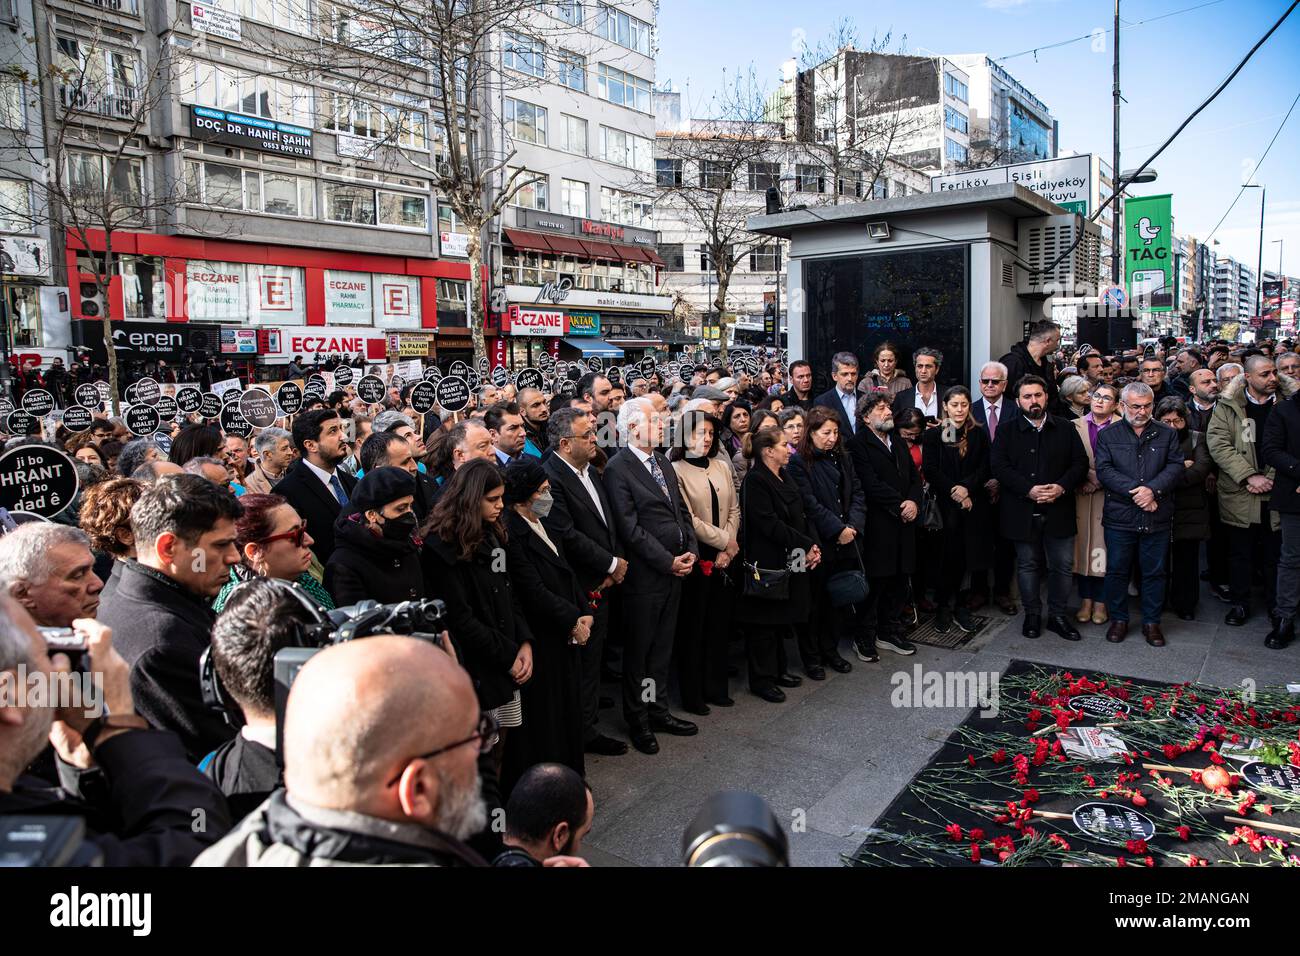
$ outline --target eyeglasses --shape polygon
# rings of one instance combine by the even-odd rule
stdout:
[[[997,378],[991,378],[987,379],[980,379],[980,383],[984,385],[993,385],[1002,383],[1005,379]]]
[[[497,718],[490,713],[483,712],[476,732],[468,737],[432,751],[408,758],[404,764],[402,770],[388,782],[387,786],[391,786],[398,782],[407,765],[414,760],[427,760],[474,741],[479,741],[479,753],[486,753],[491,750],[500,726]]]
[[[296,528],[290,531],[262,539],[259,543],[263,545],[268,545],[276,541],[283,540],[287,540],[292,541],[295,547],[302,547],[304,537],[307,531],[307,525],[305,521]]]

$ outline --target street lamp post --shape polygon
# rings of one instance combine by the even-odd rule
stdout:
[[[1262,259],[1264,240],[1264,223],[1265,209],[1266,187],[1257,183],[1243,184],[1243,188],[1259,188],[1261,192],[1260,220],[1256,280],[1257,296],[1255,315],[1262,318]]]

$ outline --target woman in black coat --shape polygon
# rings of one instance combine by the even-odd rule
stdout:
[[[953,606],[966,571],[984,571],[990,566],[995,541],[985,483],[990,479],[990,447],[986,431],[975,422],[970,413],[970,393],[964,386],[952,386],[942,396],[940,424],[923,435],[923,471],[938,504],[943,520],[940,572],[936,592],[936,630],[945,634],[955,621],[960,629],[968,633],[975,631],[975,623],[965,606]]]
[[[539,460],[525,455],[511,463],[505,472],[506,494],[507,564],[533,639],[533,678],[522,687],[523,726],[511,736],[502,773],[502,793],[508,795],[515,782],[530,767],[538,763],[559,762],[585,776],[580,647],[588,641],[595,619],[569,565],[561,539],[548,535],[540,520],[549,514],[552,500],[548,475]]]
[[[1210,538],[1210,511],[1205,482],[1213,467],[1204,434],[1189,427],[1187,406],[1180,399],[1169,397],[1160,401],[1155,410],[1155,418],[1178,431],[1185,469],[1182,479],[1174,493],[1175,510],[1173,524],[1170,570],[1169,604],[1182,621],[1194,620],[1200,587],[1200,562],[1199,557],[1201,542]]]
[[[736,620],[745,625],[750,690],[762,699],[775,703],[786,700],[779,686],[797,687],[801,680],[788,674],[783,640],[792,626],[807,619],[810,605],[810,573],[820,564],[821,554],[816,533],[806,519],[801,494],[784,469],[791,455],[779,429],[764,429],[747,435],[746,452],[751,465],[741,490],[741,577],[754,574],[756,568],[771,571],[790,570],[788,596],[780,601],[743,595],[737,603]]]
[[[874,635],[865,629],[866,591],[861,602],[844,608],[833,608],[826,589],[830,575],[840,572],[865,572],[859,551],[866,521],[865,497],[854,467],[844,449],[839,429],[840,418],[837,410],[817,406],[808,414],[797,454],[791,457],[785,470],[799,488],[807,518],[825,546],[824,559],[811,578],[812,602],[810,620],[796,627],[806,674],[815,681],[825,679],[824,665],[844,674],[852,667],[839,653],[839,637],[850,619],[854,638],[857,647],[875,653]]]
[[[499,769],[507,730],[523,725],[519,688],[531,678],[533,669],[532,638],[503,556],[508,533],[501,521],[505,484],[496,462],[476,458],[455,471],[432,511],[424,533],[426,591],[445,602],[449,630],[461,661],[474,683],[482,709],[493,713],[503,729],[493,755]]]
[[[368,473],[353,491],[348,508],[341,512],[334,526],[335,546],[324,571],[324,585],[339,608],[372,599],[381,604],[422,599],[425,595],[424,581],[419,556],[419,546],[414,539],[416,520],[412,508],[415,485],[413,476],[402,468],[382,467]]]

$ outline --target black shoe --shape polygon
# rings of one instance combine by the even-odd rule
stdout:
[[[1225,603],[1232,603],[1230,590],[1227,585],[1220,584],[1216,585],[1211,585],[1210,591],[1217,599]]]
[[[710,713],[710,709],[708,705],[702,703],[695,706],[689,706],[683,705],[683,710],[693,715],[700,716],[708,716]]]
[[[669,714],[661,716],[651,716],[650,721],[650,728],[654,731],[661,731],[674,736],[692,736],[698,734],[698,726],[692,722],[686,721]]]
[[[629,728],[629,735],[634,747],[643,754],[652,755],[659,752],[659,745],[655,736],[647,726]]]
[[[769,687],[754,691],[755,695],[768,702],[775,703],[785,702],[786,696],[780,688],[776,687]]]
[[[949,608],[945,606],[937,609],[934,618],[934,627],[937,633],[948,633],[951,629],[953,622],[953,611]]]
[[[1183,621],[1193,621],[1195,618],[1195,614],[1191,612],[1181,611],[1177,613],[1178,618]]]
[[[776,682],[782,687],[791,688],[799,687],[802,683],[802,679],[794,675],[786,673],[779,675]]]
[[[1283,649],[1289,645],[1295,636],[1295,627],[1293,618],[1279,618],[1274,628],[1265,638],[1265,646],[1271,649]]]
[[[1036,639],[1041,635],[1041,614],[1026,612],[1022,628],[1022,635],[1027,638]]]
[[[612,697],[604,696],[600,696],[598,700],[598,709],[608,709],[613,707],[615,703],[614,699]]]
[[[1050,618],[1048,626],[1049,630],[1066,640],[1071,641],[1077,641],[1081,640],[1081,635],[1066,615],[1055,615]]]
[[[874,642],[859,641],[855,641],[855,653],[859,660],[865,663],[874,663],[879,661],[879,656],[875,646]]]
[[[593,754],[607,756],[617,756],[626,754],[628,750],[627,743],[605,735],[598,735],[584,744],[584,752]]]
[[[852,666],[850,662],[844,658],[837,655],[827,660],[826,665],[838,673],[848,673],[852,671]]]
[[[909,656],[915,654],[916,650],[914,645],[899,635],[891,634],[877,637],[876,645],[901,656]]]
[[[1238,604],[1233,604],[1224,619],[1224,624],[1232,626],[1242,626],[1249,619],[1249,611],[1246,606]]]
[[[820,665],[811,665],[805,668],[805,672],[808,678],[815,681],[824,681],[826,678],[826,673],[824,667]]]
[[[977,630],[978,626],[975,622],[971,612],[965,608],[958,607],[954,610],[953,619],[959,629],[969,634]]]
[[[735,705],[735,700],[727,696],[717,698],[707,698],[707,704],[714,706],[728,708]]]

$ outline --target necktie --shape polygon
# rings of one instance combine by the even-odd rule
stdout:
[[[990,439],[995,437],[996,430],[998,423],[997,406],[990,406],[988,410],[988,416],[987,416]]]
[[[349,499],[337,475],[338,474],[332,474],[329,483],[342,508],[349,505]]]
[[[651,454],[647,461],[652,475],[666,497],[671,501],[671,496],[665,478],[654,454]]]

